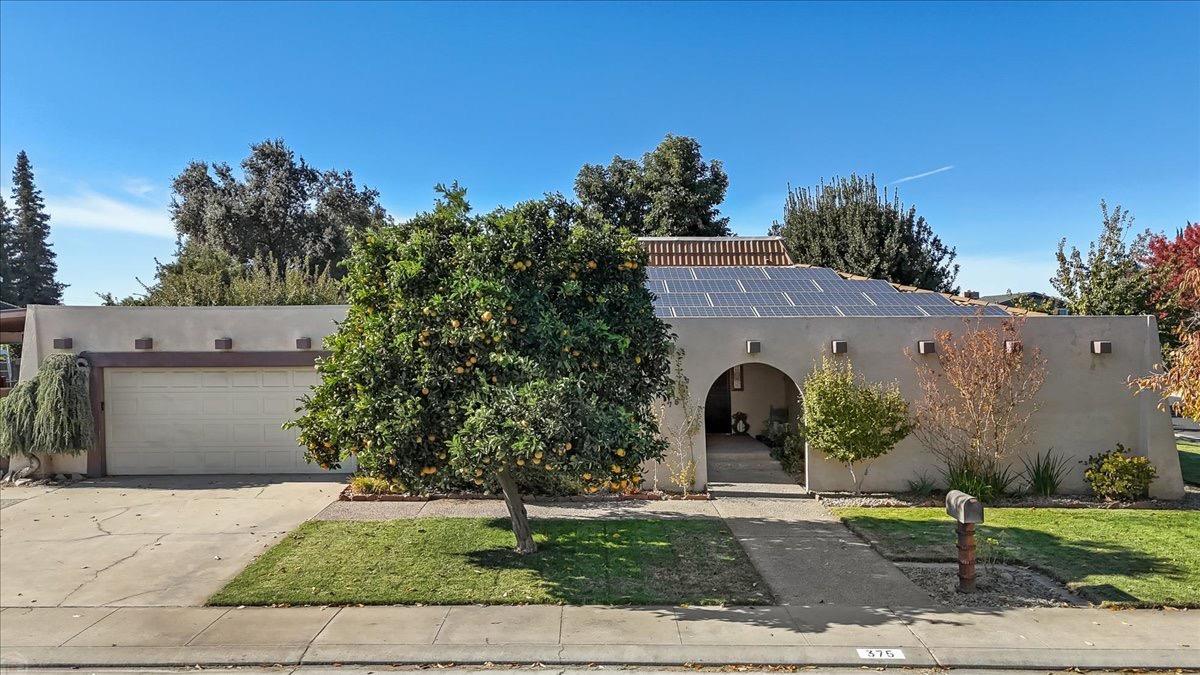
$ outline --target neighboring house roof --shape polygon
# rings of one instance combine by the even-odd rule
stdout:
[[[649,256],[649,265],[661,267],[686,266],[770,266],[791,265],[792,261],[780,237],[643,237],[638,239]]]
[[[943,316],[979,314],[990,316],[1041,314],[982,300],[917,288],[810,265],[792,263],[780,237],[644,237],[638,239],[649,255],[649,287],[656,295],[656,310],[662,318],[806,317],[821,316]],[[788,286],[789,279],[799,279],[801,284],[815,284],[812,288]],[[807,273],[776,271],[784,266]],[[919,294],[925,297],[898,297]]]

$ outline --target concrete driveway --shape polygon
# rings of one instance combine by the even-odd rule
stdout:
[[[0,496],[0,607],[102,606],[198,606],[253,559],[290,530],[316,514],[336,498],[344,478],[294,476],[187,476],[96,479],[58,488],[3,487]]]

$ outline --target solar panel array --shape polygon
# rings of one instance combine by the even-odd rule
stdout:
[[[1007,312],[996,306],[972,307],[957,305],[943,295],[936,293],[901,292],[885,281],[845,279],[832,270],[818,267],[652,267],[648,268],[648,288],[655,294],[655,314],[663,319],[704,317],[721,318],[815,317],[931,317],[983,315],[988,316],[1007,316]]]

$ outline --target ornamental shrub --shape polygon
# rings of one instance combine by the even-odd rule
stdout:
[[[1011,488],[1017,477],[1009,467],[993,463],[978,464],[965,457],[949,461],[941,470],[943,480],[948,490],[957,490],[975,497],[985,504],[993,503],[1010,492]]]
[[[586,492],[633,490],[640,484],[642,463],[662,457],[665,448],[652,411],[653,400],[670,394],[670,333],[654,313],[645,281],[645,255],[635,240],[556,195],[478,216],[471,213],[461,187],[442,188],[434,209],[403,223],[377,225],[360,236],[348,261],[344,283],[351,304],[346,319],[324,345],[332,353],[317,365],[324,379],[303,402],[302,413],[293,423],[310,460],[331,468],[354,456],[361,471],[413,492],[448,491],[466,486],[504,492],[521,553],[535,550],[517,486],[560,475],[579,481]]]
[[[1133,501],[1146,497],[1150,485],[1156,477],[1156,470],[1148,458],[1129,454],[1124,445],[1118,444],[1116,449],[1088,457],[1084,476],[1093,493],[1106,500],[1115,501]]]
[[[872,461],[886,454],[912,430],[907,404],[895,384],[870,383],[856,375],[849,361],[836,361],[826,358],[806,379],[803,389],[803,432],[810,446],[847,467],[854,483],[854,493],[859,493]],[[861,475],[856,473],[855,464],[866,463]]]
[[[30,471],[36,473],[42,465],[36,453],[55,454],[79,454],[90,449],[93,443],[93,418],[91,409],[88,370],[78,366],[74,354],[52,354],[43,361],[35,378],[20,383],[4,398],[0,400],[0,456],[12,456],[22,454],[28,457]]]
[[[14,456],[34,452],[34,421],[37,406],[36,379],[19,382],[6,397],[0,399],[0,456]]]
[[[37,409],[33,427],[35,450],[47,453],[80,454],[90,449],[93,443],[93,417],[91,409],[88,370],[79,366],[74,354],[53,354],[43,359],[37,375]]]

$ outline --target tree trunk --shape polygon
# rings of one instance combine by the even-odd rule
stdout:
[[[526,510],[514,478],[507,469],[502,469],[496,473],[501,486],[510,517],[513,531],[516,537],[516,551],[521,554],[528,554],[535,553],[537,548],[530,529]]]

